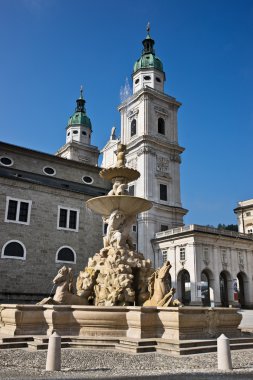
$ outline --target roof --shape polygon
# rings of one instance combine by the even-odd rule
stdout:
[[[133,71],[134,73],[141,69],[153,68],[163,72],[163,65],[160,59],[155,55],[155,51],[153,47],[155,43],[155,42],[150,36],[149,31],[148,30],[148,34],[146,37],[142,42],[144,49],[143,49],[141,57],[135,62]]]

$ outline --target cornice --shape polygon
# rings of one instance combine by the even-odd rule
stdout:
[[[159,99],[164,101],[169,104],[172,104],[178,107],[180,107],[182,104],[173,97],[152,88],[148,86],[145,87],[141,89],[123,102],[123,103],[118,106],[118,110],[120,111],[125,108],[130,106],[130,105],[138,100],[143,96],[148,98],[148,97],[152,96]]]
[[[127,144],[127,153],[128,153],[130,149],[137,148],[142,144],[144,143],[148,144],[153,145],[153,149],[156,150],[158,146],[160,148],[161,146],[167,150],[168,149],[173,152],[180,154],[186,149],[184,148],[179,145],[175,143],[171,143],[161,138],[154,136],[146,135],[142,135],[131,141]]]
[[[59,156],[30,149],[10,144],[4,142],[0,142],[0,149],[4,150],[5,154],[11,152],[15,154],[19,154],[24,155],[30,157],[34,157],[38,158],[42,160],[50,160],[51,162],[55,162],[59,164],[61,164],[72,167],[85,169],[83,168],[87,167],[90,170],[96,172],[100,170],[99,167],[94,166],[87,163],[77,161],[64,158],[63,158]],[[57,151],[60,152],[60,149],[64,148],[64,146]]]

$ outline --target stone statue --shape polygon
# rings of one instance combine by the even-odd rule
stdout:
[[[125,157],[126,149],[126,145],[120,144],[118,144],[117,149],[117,158],[116,167],[118,168],[125,167],[125,161],[126,163]]]
[[[128,187],[127,184],[124,183],[122,178],[116,178],[113,184],[113,188],[112,189],[108,194],[109,196],[114,195],[127,195],[129,194],[127,190]]]
[[[152,275],[149,280],[149,284],[148,288],[149,292],[149,299],[145,302],[143,306],[158,306],[162,307],[171,306],[181,306],[180,302],[177,300],[173,300],[174,292],[175,294],[176,289],[174,288],[169,289],[168,280],[169,275],[169,271],[171,267],[170,261],[166,261],[163,266],[155,271]]]
[[[73,273],[72,269],[65,266],[63,266],[58,272],[57,276],[53,279],[53,283],[57,285],[56,290],[54,297],[52,299],[51,297],[43,299],[39,304],[41,305],[45,304],[66,305],[88,305],[88,299],[74,294]]]
[[[105,235],[104,240],[104,248],[111,246],[118,248],[124,248],[127,244],[130,249],[133,249],[133,245],[132,240],[129,234],[131,227],[135,220],[135,216],[126,216],[122,211],[118,210],[114,210],[106,221],[108,224],[106,237]]]

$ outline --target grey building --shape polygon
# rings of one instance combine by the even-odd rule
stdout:
[[[90,139],[92,126],[84,107],[85,102],[82,95],[77,100],[77,107],[66,128],[66,144],[54,155],[40,152],[1,142],[0,147],[0,263],[0,302],[33,302],[49,295],[52,289],[52,280],[61,266],[65,264],[73,268],[76,275],[87,263],[89,257],[94,255],[102,246],[102,222],[101,217],[90,212],[85,205],[85,201],[92,197],[104,195],[108,190],[110,185],[99,177],[99,169],[97,165],[98,149],[90,144]]]

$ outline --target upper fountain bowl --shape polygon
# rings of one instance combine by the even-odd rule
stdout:
[[[114,195],[108,196],[102,196],[90,199],[86,203],[87,207],[96,213],[101,215],[106,216],[110,215],[113,211],[117,209],[121,211],[126,215],[135,215],[142,212],[149,210],[152,206],[152,202],[149,201],[143,198],[133,196],[125,195]]]
[[[121,167],[114,167],[103,169],[100,171],[99,175],[103,178],[107,180],[111,180],[118,177],[124,178],[126,183],[131,182],[136,180],[140,177],[140,173],[136,170],[132,168],[128,168],[128,167],[123,166]]]

